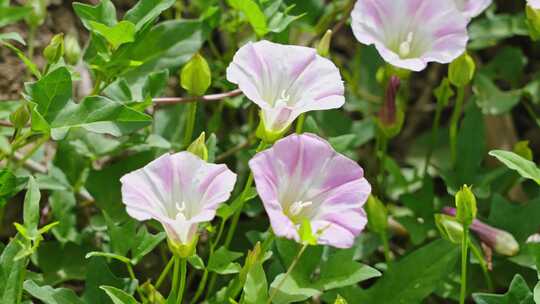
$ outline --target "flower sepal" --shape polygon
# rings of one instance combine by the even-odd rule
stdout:
[[[260,113],[260,122],[256,130],[256,137],[267,143],[273,143],[283,137],[285,133],[289,130],[290,126],[290,125],[287,126],[281,130],[271,130],[273,129],[267,127],[262,110]]]
[[[455,244],[460,244],[463,237],[464,230],[462,224],[456,220],[453,216],[451,216],[444,214],[435,214],[435,222],[438,229],[442,237],[443,238]]]
[[[168,246],[170,251],[176,256],[182,258],[187,258],[196,254],[196,246],[198,242],[198,235],[197,235],[193,237],[192,241],[188,244],[177,243],[169,238],[167,240]]]
[[[318,239],[317,235],[313,233],[311,223],[308,218],[304,219],[303,219],[300,225],[299,232],[300,239],[302,244],[313,245],[317,245],[317,239]]]

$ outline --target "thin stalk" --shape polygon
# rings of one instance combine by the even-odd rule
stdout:
[[[483,255],[481,253],[477,247],[469,240],[469,245],[471,252],[479,262],[481,267],[488,286],[488,289],[490,292],[494,290],[493,283],[490,275],[489,274],[488,267]]]
[[[428,152],[426,156],[424,169],[423,174],[422,176],[426,176],[429,166],[434,149],[438,134],[442,112],[444,107],[442,103],[441,102],[437,102],[435,117],[433,123],[432,128],[431,141]]]
[[[137,280],[134,272],[133,269],[132,265],[128,262],[129,263],[125,263],[127,269],[130,277],[133,281],[135,281]],[[144,301],[145,299],[145,298],[139,286],[138,285],[136,289],[138,296],[139,294],[140,299]]]
[[[377,151],[377,156],[379,160],[379,170],[377,178],[380,187],[380,191],[384,193],[385,181],[385,164],[387,156],[388,139],[385,134],[381,131],[380,130],[378,138]]]
[[[187,259],[185,258],[181,258],[180,261],[180,285],[178,290],[177,299],[177,304],[182,304],[183,297],[186,284],[187,270]]]
[[[468,227],[465,227],[462,240],[461,255],[461,277],[460,300],[460,304],[464,304],[466,299],[467,281],[467,268],[468,260],[467,262],[468,248]]]
[[[90,95],[95,95],[99,94],[101,90],[100,89],[102,81],[102,77],[98,74],[96,77],[96,80],[92,91]]]
[[[188,147],[191,142],[193,135],[194,128],[196,119],[197,107],[197,103],[195,102],[191,102],[193,103],[188,104],[188,114],[184,136],[183,146]]]
[[[174,257],[169,260],[164,269],[158,278],[157,282],[156,282],[155,287],[156,289],[160,289],[159,288],[165,279],[167,275],[172,267],[174,263]]]
[[[299,116],[299,117],[296,124],[296,132],[297,134],[301,134],[303,132],[303,128],[306,116],[306,114],[304,113]]]
[[[278,291],[282,286],[286,280],[290,275],[299,261],[308,246],[308,244],[304,244],[295,257],[288,269],[283,278],[278,284],[274,290],[271,294],[266,304],[271,304],[273,299],[276,295]]]
[[[39,148],[49,140],[49,134],[45,135],[35,143],[35,144],[22,158],[22,159],[17,162],[16,166],[17,168],[23,165]]]
[[[451,157],[452,163],[454,166],[456,161],[457,155],[457,137],[458,125],[460,117],[461,117],[464,100],[464,95],[465,91],[464,87],[458,87],[457,92],[456,103],[451,117],[450,126],[450,135]]]
[[[388,264],[391,260],[391,256],[389,243],[388,234],[386,233],[382,233],[381,236],[383,244],[384,255],[386,263]]]
[[[172,281],[170,290],[169,297],[170,297],[175,294],[177,286],[178,286],[178,279],[180,264],[180,258],[176,256],[174,256],[174,264]]]

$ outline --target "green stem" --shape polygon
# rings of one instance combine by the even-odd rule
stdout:
[[[135,281],[137,280],[134,272],[131,263],[127,262],[129,263],[125,263],[127,269],[130,277],[133,281]],[[144,301],[145,299],[145,298],[139,286],[138,285],[136,289],[138,296],[139,294],[140,299]]]
[[[276,295],[278,291],[282,286],[290,275],[299,261],[308,246],[308,244],[304,244],[295,257],[288,269],[283,278],[278,284],[274,290],[271,294],[266,304],[271,304],[273,299]]]
[[[188,104],[188,115],[186,123],[186,127],[185,129],[183,146],[188,147],[191,142],[193,135],[194,128],[196,119],[197,107],[197,102],[192,102]]]
[[[187,271],[187,259],[185,258],[181,258],[180,261],[180,285],[178,291],[177,300],[177,304],[182,304],[183,297],[186,283]]]
[[[167,275],[172,267],[174,263],[174,258],[175,257],[171,258],[160,275],[155,285],[155,288],[158,289],[160,289],[159,288],[165,279]]]
[[[386,263],[388,264],[391,260],[391,255],[390,250],[389,241],[387,233],[382,233],[381,236],[383,244],[384,255]]]
[[[464,227],[464,231],[462,240],[461,253],[461,281],[460,300],[460,304],[464,304],[466,299],[467,283],[467,268],[468,260],[467,262],[468,248],[468,227]]]
[[[175,294],[177,286],[178,286],[178,277],[180,265],[180,258],[176,256],[173,257],[174,261],[173,276],[170,290],[169,297],[170,297]]]
[[[450,126],[450,136],[451,158],[452,164],[454,165],[456,161],[457,155],[457,139],[458,125],[460,117],[461,117],[464,100],[464,95],[465,91],[464,87],[458,87],[457,92],[456,103],[451,117]]]
[[[377,150],[377,156],[379,160],[379,170],[377,178],[380,187],[380,191],[384,193],[385,181],[385,164],[387,155],[388,139],[385,134],[381,130],[379,133],[378,139]]]
[[[303,128],[305,120],[306,114],[304,113],[299,116],[299,117],[296,124],[296,132],[297,134],[301,134],[303,132]]]
[[[431,141],[428,152],[426,156],[425,162],[424,171],[422,176],[426,176],[434,149],[437,140],[441,117],[444,106],[441,102],[437,102],[435,117],[432,127]]]
[[[481,253],[475,244],[469,239],[469,246],[472,253],[479,262],[486,280],[488,289],[490,292],[494,290],[493,283],[491,277],[489,273],[488,267],[483,255]]]
[[[48,135],[44,135],[41,139],[37,141],[33,147],[29,150],[17,164],[16,166],[17,168],[23,165],[39,148],[49,140],[49,135],[47,134]]]
[[[99,73],[96,77],[96,80],[92,91],[90,95],[95,95],[99,94],[101,90],[100,89],[102,81],[102,78]]]

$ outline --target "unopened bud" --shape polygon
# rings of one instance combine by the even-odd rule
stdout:
[[[332,30],[327,30],[326,32],[320,41],[317,46],[317,52],[320,56],[327,57],[329,56],[331,40],[332,40]]]
[[[348,304],[348,302],[341,296],[339,294],[334,302],[334,304]]]
[[[463,227],[454,217],[443,214],[435,214],[435,222],[438,229],[442,237],[447,240],[455,244],[461,244],[463,236]]]
[[[513,235],[508,232],[491,226],[482,222],[482,221],[475,219],[470,226],[470,229],[476,234],[477,234],[481,241],[486,244],[498,253],[502,255],[508,256],[512,256],[516,255],[519,251],[519,245]],[[456,214],[456,209],[447,207],[443,208],[444,213],[452,216]]]
[[[76,65],[78,62],[81,56],[81,49],[79,44],[75,36],[71,35],[67,35],[65,39],[65,58],[68,64],[72,65]]]
[[[64,37],[63,33],[61,33],[54,36],[48,46],[44,49],[43,54],[45,58],[48,62],[49,64],[53,64],[59,61],[62,56],[63,56],[64,52]]]
[[[210,86],[211,82],[211,72],[208,64],[204,57],[197,53],[192,58],[183,68],[181,72],[181,86],[185,89],[193,96],[200,96],[204,95],[207,90]]]
[[[391,138],[397,135],[401,130],[402,125],[404,120],[404,114],[402,110],[398,108],[397,103],[397,97],[398,93],[401,83],[400,79],[396,76],[392,75],[389,79],[385,95],[385,99],[384,103],[380,109],[378,116],[378,123],[380,128],[384,133],[387,138]]]
[[[47,11],[46,6],[47,8],[47,0],[30,0],[28,1],[27,2],[27,6],[31,8],[31,10],[29,14],[26,18],[26,20],[27,24],[31,27],[38,27],[42,25],[46,19]]]
[[[471,188],[466,185],[464,185],[461,190],[457,192],[455,196],[456,210],[457,210],[456,215],[456,219],[465,226],[468,227],[472,224],[473,220],[476,218],[477,210],[477,204],[475,196],[472,191]]]
[[[470,83],[473,78],[475,73],[476,67],[475,63],[472,57],[465,52],[464,54],[457,58],[450,64],[448,74],[449,81],[454,85],[458,87],[463,87]]]
[[[388,225],[388,212],[386,207],[379,199],[372,195],[368,199],[365,208],[367,214],[368,220],[368,225],[369,229],[376,233],[383,234],[387,233]]]
[[[11,113],[9,117],[11,122],[15,128],[19,129],[25,127],[30,118],[30,113],[29,113],[26,105],[21,105],[21,106]]]
[[[198,138],[190,144],[190,145],[187,149],[187,151],[192,153],[196,155],[203,160],[206,161],[208,160],[208,149],[205,143],[205,132],[202,132]]]

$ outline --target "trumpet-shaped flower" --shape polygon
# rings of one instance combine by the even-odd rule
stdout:
[[[251,169],[253,173],[256,186],[270,220],[273,231],[278,236],[301,241],[299,229],[306,221],[310,223],[312,232],[317,238],[317,243],[342,248],[352,247],[355,238],[363,229],[367,222],[366,215],[363,206],[371,191],[371,186],[364,177],[363,170],[358,164],[333,150],[329,143],[313,134],[294,134],[276,142],[273,147],[256,155],[249,163]]]
[[[469,18],[473,18],[481,14],[492,2],[492,0],[454,0],[455,4],[458,9],[465,17]]]
[[[449,63],[462,54],[465,50],[468,39],[466,17],[457,10],[454,0],[358,0],[352,12],[352,27],[355,37],[362,43],[368,45],[374,45],[385,61],[395,66],[414,71],[423,70],[429,62]]]
[[[540,0],[527,0],[527,5],[533,9],[538,10],[540,10]]]
[[[219,205],[228,199],[236,181],[236,175],[224,165],[212,164],[206,162],[190,152],[182,152],[174,154],[165,154],[142,168],[127,174],[121,178],[122,188],[122,199],[130,216],[140,221],[154,219],[162,224],[171,242],[176,245],[189,245],[193,243],[197,234],[198,223],[212,221]]]
[[[318,55],[315,49],[301,46],[285,45],[264,41],[253,43],[248,43],[238,50],[227,70],[227,79],[231,82],[237,84],[244,94],[262,109],[261,117],[266,131],[275,134],[284,132],[296,118],[302,113],[314,110],[322,110],[338,108],[344,104],[344,86],[338,68],[329,60]]]

